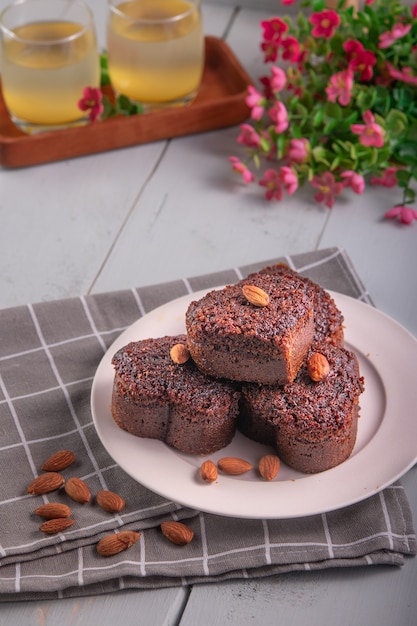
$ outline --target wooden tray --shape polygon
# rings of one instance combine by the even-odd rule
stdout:
[[[108,119],[81,127],[47,132],[34,135],[25,134],[13,125],[8,114],[0,91],[0,165],[11,168],[41,164],[155,141],[234,125],[244,121],[249,116],[249,110],[245,102],[247,87],[252,82],[225,42],[215,37],[206,37],[206,60],[201,87],[195,100],[188,107],[167,109],[151,113],[126,117],[120,116]]]

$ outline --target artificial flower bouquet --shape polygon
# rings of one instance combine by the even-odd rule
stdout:
[[[256,181],[265,189],[265,198],[280,200],[287,194],[292,195],[304,184],[312,185],[315,201],[332,208],[337,197],[348,188],[356,194],[363,193],[367,185],[398,186],[402,191],[402,199],[397,205],[385,211],[385,217],[398,219],[406,225],[417,219],[417,211],[411,207],[417,195],[413,187],[417,179],[417,3],[412,7],[403,6],[398,0],[370,0],[359,10],[344,5],[344,0],[340,1],[335,10],[326,8],[324,0],[306,0],[300,3],[303,10],[295,19],[287,17],[273,17],[261,23],[262,35],[261,45],[265,63],[269,64],[269,74],[260,78],[260,87],[249,86],[247,102],[251,112],[251,123],[241,124],[237,142],[243,145],[247,157],[230,157],[233,169],[243,176],[245,183]],[[292,4],[295,0],[282,0],[282,4]]]

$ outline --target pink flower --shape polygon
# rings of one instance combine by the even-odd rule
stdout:
[[[340,18],[337,12],[330,10],[326,10],[319,12],[311,14],[309,21],[314,27],[311,34],[315,37],[322,37],[329,39],[333,36],[337,28],[340,24]]]
[[[365,182],[364,177],[351,170],[347,170],[340,175],[344,180],[344,186],[349,186],[355,193],[360,194],[364,193],[365,187]]]
[[[412,11],[412,16],[413,18],[417,18],[417,1],[412,7],[411,13]]]
[[[390,168],[385,169],[383,173],[382,177],[372,177],[370,181],[371,185],[380,185],[389,188],[395,187],[398,183],[396,176],[397,168],[393,167],[388,167]]]
[[[350,103],[353,84],[353,71],[349,68],[346,70],[335,74],[331,76],[329,85],[326,88],[326,93],[330,101],[333,102],[339,101],[342,106],[346,106]]]
[[[231,156],[233,157],[229,157],[229,161],[232,163],[232,167],[234,171],[242,175],[244,182],[248,184],[256,179],[255,177],[245,164],[241,162],[241,160],[236,157]]]
[[[373,68],[376,62],[376,58],[373,53],[365,49],[359,41],[351,39],[344,43],[343,47],[347,54],[347,57],[350,68],[355,72],[360,72],[360,80],[370,80],[373,75]]]
[[[285,71],[278,67],[274,66],[270,69],[272,74],[269,84],[270,88],[274,94],[283,90],[286,84],[286,75]]]
[[[307,139],[303,138],[301,139],[291,139],[288,146],[286,155],[290,161],[298,164],[302,164],[308,160],[309,153],[310,143]]]
[[[385,217],[389,219],[393,219],[398,218],[403,224],[410,225],[413,220],[417,220],[417,211],[409,207],[402,205],[398,205],[393,207],[385,213]]]
[[[288,128],[289,124],[287,109],[283,103],[277,100],[268,112],[270,118],[275,125],[275,131],[279,134],[283,132]]]
[[[86,87],[83,91],[83,96],[78,102],[78,108],[83,111],[89,111],[89,115],[88,115],[90,122],[94,122],[98,120],[104,108],[102,102],[102,93],[100,89],[91,87]]]
[[[388,62],[386,62],[386,66],[390,77],[393,79],[402,81],[409,84],[417,85],[417,76],[413,74],[413,69],[410,67],[404,67],[401,71],[397,69],[392,65]]]
[[[391,30],[384,33],[379,36],[379,43],[378,47],[382,49],[390,47],[395,41],[405,36],[411,29],[412,25],[410,24],[405,25],[400,23],[395,23]]]
[[[251,115],[252,119],[256,120],[260,120],[264,112],[264,98],[262,94],[253,86],[248,86],[248,95],[246,98],[246,103],[251,110]]]
[[[298,178],[294,171],[290,167],[284,166],[277,171],[270,169],[265,172],[263,179],[259,181],[259,185],[266,187],[265,198],[271,201],[274,197],[278,201],[282,200],[285,190],[290,195],[294,194],[298,187]]]
[[[298,40],[291,36],[287,36],[281,40],[281,46],[283,50],[282,57],[285,61],[296,62],[300,59],[300,46]]]
[[[240,143],[248,147],[258,148],[260,143],[261,137],[251,125],[247,124],[241,124],[240,126],[241,132],[237,138],[237,143]]]
[[[342,183],[336,181],[332,173],[330,172],[326,172],[319,176],[314,176],[310,184],[319,191],[314,195],[314,199],[318,202],[324,203],[329,208],[333,208],[335,197],[341,193],[344,187]]]
[[[381,126],[375,123],[373,113],[368,110],[363,115],[364,125],[356,124],[351,125],[351,131],[355,134],[359,135],[359,140],[362,145],[370,147],[370,146],[381,147],[384,145],[383,130]]]
[[[261,21],[261,26],[263,29],[263,38],[265,41],[280,40],[283,34],[288,31],[288,26],[285,21],[278,17],[274,17],[268,20]]]
[[[281,4],[284,5],[289,5],[293,4],[296,0],[281,0]]]
[[[261,42],[261,49],[264,53],[264,62],[266,63],[270,62],[274,62],[278,59],[279,40],[269,40]]]

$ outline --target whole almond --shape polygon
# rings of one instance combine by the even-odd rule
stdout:
[[[58,472],[70,466],[74,461],[76,457],[74,453],[68,450],[62,450],[55,453],[46,460],[42,465],[41,469],[45,471],[54,471]]]
[[[84,481],[77,477],[70,477],[65,483],[64,489],[68,496],[73,500],[79,503],[85,503],[89,502],[91,498],[91,494],[89,489]]]
[[[181,545],[182,546],[190,543],[194,536],[194,532],[186,525],[183,523],[175,521],[169,521],[165,522],[162,522],[160,526],[163,534],[168,540],[177,545]]]
[[[274,479],[277,475],[279,471],[280,467],[280,459],[275,455],[268,454],[263,456],[260,460],[258,465],[258,469],[260,474],[265,480],[269,481]]]
[[[42,523],[39,528],[41,531],[47,534],[53,534],[61,532],[65,530],[74,524],[75,520],[70,518],[54,518],[56,519],[51,519]]]
[[[177,364],[183,364],[188,361],[190,357],[190,353],[187,346],[181,343],[178,343],[171,347],[170,353],[171,359]]]
[[[115,513],[119,512],[123,510],[125,506],[125,500],[119,495],[113,492],[106,490],[99,490],[96,495],[96,501],[99,506],[103,509],[108,512]]]
[[[245,460],[237,457],[224,457],[218,461],[218,466],[221,471],[226,474],[233,475],[239,475],[247,472],[253,469],[253,465]]]
[[[56,472],[48,472],[40,475],[31,482],[27,489],[27,493],[34,495],[42,495],[47,493],[59,489],[63,485],[65,481],[62,475]]]
[[[128,531],[122,531],[120,532],[109,535],[103,538],[97,543],[96,548],[97,552],[102,556],[109,557],[128,549],[137,542],[140,536],[140,532]]]
[[[319,382],[325,379],[329,375],[330,371],[330,367],[329,363],[324,355],[315,351],[309,358],[307,365],[307,371],[310,378],[315,382]]]
[[[260,307],[266,307],[269,303],[269,295],[265,291],[258,287],[253,285],[243,285],[242,290],[243,294],[248,301],[255,306]]]
[[[215,482],[218,477],[218,473],[216,465],[210,460],[204,461],[199,469],[199,474],[201,478],[205,481],[209,483]]]
[[[61,503],[48,503],[38,507],[34,512],[38,516],[48,519],[62,518],[66,518],[70,517],[71,513],[71,509],[65,504]]]

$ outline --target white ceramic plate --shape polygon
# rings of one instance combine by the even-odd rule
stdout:
[[[113,459],[134,479],[165,498],[196,509],[221,515],[248,518],[288,518],[316,514],[340,508],[362,500],[381,490],[403,475],[417,460],[417,387],[415,379],[415,367],[417,363],[417,340],[396,322],[371,306],[341,294],[331,293],[344,316],[346,345],[358,355],[366,389],[361,398],[361,414],[356,445],[350,458],[336,468],[314,475],[303,474],[282,466],[277,478],[271,482],[262,481],[254,471],[236,478],[220,474],[217,483],[207,484],[198,479],[198,469],[204,457],[197,457],[180,453],[158,441],[138,438],[120,429],[111,418],[110,405],[114,371],[110,361],[116,351],[131,341],[185,332],[184,315],[190,301],[204,295],[205,291],[182,297],[156,309],[133,324],[114,342],[100,363],[93,382],[91,401],[93,420],[101,441]],[[238,433],[228,447],[210,456],[214,461],[224,456],[240,456],[256,465],[259,458],[270,449],[247,439]]]

